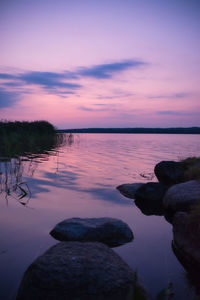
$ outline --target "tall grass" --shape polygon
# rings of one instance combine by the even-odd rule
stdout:
[[[53,125],[46,121],[22,122],[17,121],[13,122],[5,121],[0,121],[0,156],[9,158],[26,155],[27,154],[41,154],[54,149],[63,142],[63,134],[58,133]]]

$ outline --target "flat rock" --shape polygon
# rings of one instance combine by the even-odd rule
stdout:
[[[163,198],[168,188],[168,187],[160,183],[150,182],[145,184],[144,184],[136,191],[135,196],[135,202],[136,206],[138,206],[144,214],[149,215],[162,215],[164,211],[163,208]]]
[[[112,247],[121,245],[125,243],[129,242],[133,240],[133,235],[132,231],[127,224],[120,220],[112,218],[105,217],[103,218],[75,218],[67,219],[57,224],[50,233],[53,237],[59,240],[64,241],[91,241],[89,242],[96,241],[101,242],[108,245]]]
[[[134,199],[135,197],[135,193],[138,189],[139,188],[144,184],[142,183],[134,183],[130,184],[123,184],[118,186],[117,188],[123,196],[127,197],[128,198]]]
[[[134,273],[126,263],[111,249],[102,243],[94,242],[90,243],[84,242],[62,242],[52,247],[39,257],[29,266],[24,275],[18,291],[17,300],[45,300],[43,299],[53,300],[122,300],[126,299],[130,289],[133,284]]]
[[[163,202],[164,207],[169,210],[173,212],[180,211],[189,211],[192,207],[193,205],[197,204],[198,200],[200,197],[200,182],[199,182],[195,180],[191,180],[183,183],[177,184],[169,188],[164,197]]]
[[[184,170],[182,165],[180,162],[170,161],[162,161],[155,165],[154,172],[159,182],[160,182],[166,185],[171,185],[183,182],[184,180]]]

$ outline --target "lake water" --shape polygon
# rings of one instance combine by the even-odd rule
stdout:
[[[2,300],[15,299],[17,290],[24,272],[36,257],[58,242],[49,235],[50,230],[59,222],[69,217],[108,217],[119,218],[127,223],[133,231],[135,238],[132,242],[114,249],[132,268],[138,272],[138,276],[149,291],[154,296],[162,289],[167,287],[169,282],[172,282],[175,295],[173,299],[178,300],[183,299],[193,299],[194,293],[193,287],[189,285],[185,271],[175,256],[171,248],[172,236],[172,227],[163,216],[146,216],[136,207],[133,200],[124,197],[116,190],[117,186],[124,183],[145,182],[149,181],[140,174],[151,177],[155,164],[163,160],[178,160],[190,156],[199,156],[200,150],[200,140],[198,135],[121,134],[82,134],[74,136],[74,140],[48,155],[26,159],[8,161],[1,161],[0,166],[0,294]],[[155,177],[150,181],[156,181]]]

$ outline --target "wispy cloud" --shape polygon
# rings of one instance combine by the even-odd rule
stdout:
[[[92,112],[96,111],[94,112],[101,111],[108,111],[108,108],[106,107],[99,108],[93,107],[80,106],[79,109],[79,110]]]
[[[102,64],[86,67],[80,67],[76,69],[71,71],[67,70],[60,72],[54,72],[32,71],[9,73],[0,73],[0,85],[2,89],[1,92],[8,101],[8,106],[12,103],[11,99],[12,95],[19,95],[24,93],[25,88],[35,86],[42,88],[46,93],[56,95],[60,97],[65,97],[71,94],[76,94],[79,89],[83,88],[82,81],[80,82],[81,78],[90,77],[97,80],[106,79],[112,79],[114,75],[116,75],[123,71],[133,68],[137,68],[147,63],[137,60],[123,60],[117,62]],[[131,94],[126,93],[123,95],[108,95],[105,97],[102,95],[97,96],[98,99],[112,99],[120,97],[126,97]],[[5,100],[2,100],[3,105],[5,108]],[[89,109],[83,107],[81,109]],[[31,92],[30,88],[28,92]]]
[[[19,100],[19,93],[15,92],[11,92],[7,91],[4,89],[0,87],[0,108],[5,108],[13,106],[13,104]]]
[[[114,94],[110,95],[98,95],[97,94],[96,99],[103,100],[109,100],[114,99],[125,98],[133,96],[134,96],[136,95],[132,93],[122,92],[115,92]]]
[[[8,80],[12,80],[8,82],[2,82],[1,84],[5,85],[6,86],[16,86],[33,85],[37,85],[48,90],[63,89],[74,90],[82,87],[81,85],[77,83],[67,82],[65,80],[77,79],[77,76],[73,73],[68,71],[59,73],[53,72],[46,72],[32,71],[28,71],[30,72],[19,73],[15,75],[4,73],[0,73],[0,79]]]
[[[81,85],[76,83],[62,81],[74,77],[70,77],[68,73],[64,73],[44,72],[40,72],[32,71],[23,74],[19,74],[17,78],[24,82],[26,84],[31,85],[33,84],[41,86],[47,89],[61,88],[70,89],[76,89],[81,88]]]
[[[148,96],[149,99],[172,99],[185,98],[189,96],[190,95],[189,93],[181,92],[179,93],[169,94],[165,94],[152,96]]]
[[[16,76],[11,74],[5,73],[0,73],[0,79],[16,79]]]
[[[77,74],[81,76],[92,77],[92,78],[101,79],[109,79],[113,77],[115,75],[121,72],[131,68],[137,68],[141,66],[146,64],[145,62],[137,60],[125,60],[119,62],[104,64],[97,65],[90,67],[85,67],[79,68]]]
[[[168,110],[165,110],[161,111],[157,111],[156,113],[160,115],[168,115],[181,116],[198,115],[199,113],[200,112],[182,111],[176,111]]]

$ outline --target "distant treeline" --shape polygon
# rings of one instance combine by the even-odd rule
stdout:
[[[178,127],[176,128],[92,128],[74,129],[70,129],[58,130],[58,132],[69,133],[109,133],[128,134],[200,134],[200,127],[192,127],[186,128]]]

